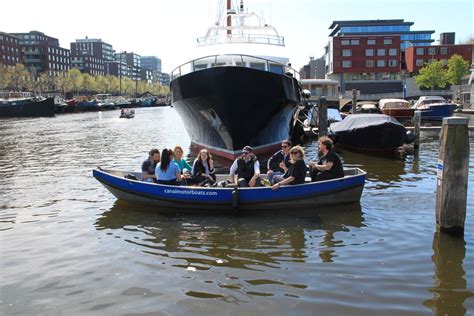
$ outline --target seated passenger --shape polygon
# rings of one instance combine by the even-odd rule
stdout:
[[[191,172],[192,168],[186,160],[182,158],[184,152],[181,146],[175,146],[174,151],[174,157],[173,162],[175,162],[178,166],[183,174],[185,174]]]
[[[286,173],[290,165],[290,153],[291,141],[286,140],[282,142],[281,147],[282,149],[277,152],[268,160],[267,167],[268,169],[267,174],[268,180],[272,183],[276,183],[282,180],[283,175]]]
[[[163,149],[161,157],[161,161],[157,164],[155,172],[158,184],[173,185],[179,185],[182,180],[184,179],[179,168],[177,164],[172,161],[173,157],[173,151],[170,149]]]
[[[259,162],[254,154],[252,153],[253,149],[249,146],[245,146],[242,151],[242,155],[234,161],[230,169],[231,181],[236,184],[240,187],[250,187],[261,186],[260,173],[260,166]]]
[[[327,136],[319,137],[319,153],[320,157],[317,163],[311,161],[309,164],[311,171],[311,181],[320,181],[327,180],[344,177],[344,172],[342,163],[339,156],[333,150],[334,145],[331,139]]]
[[[206,149],[202,149],[199,153],[198,157],[194,161],[191,174],[192,174],[192,178],[187,182],[198,184],[199,186],[203,186],[207,184],[212,185],[216,184],[216,177],[212,157],[207,151]]]
[[[290,161],[290,165],[287,172],[285,173],[280,181],[272,186],[272,190],[277,190],[283,185],[289,185],[302,184],[305,182],[305,178],[307,169],[304,159],[304,151],[302,147],[298,145],[291,148],[290,153],[291,158]]]
[[[155,182],[156,178],[155,173],[156,166],[160,161],[160,153],[158,149],[153,149],[149,151],[149,155],[148,159],[143,162],[142,165],[142,181],[151,182]]]

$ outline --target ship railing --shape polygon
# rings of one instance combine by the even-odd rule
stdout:
[[[218,44],[236,43],[255,44],[260,44],[281,46],[285,46],[284,37],[275,35],[264,35],[250,34],[240,35],[232,34],[232,36],[225,36],[219,35],[202,37],[197,39],[198,46],[202,46]]]
[[[235,54],[223,54],[219,55],[210,55],[189,61],[175,68],[171,73],[171,81],[183,75],[202,70],[217,67],[244,67],[256,69],[293,77],[299,80],[300,78],[299,72],[290,66],[284,64],[277,61],[251,55]]]
[[[6,100],[25,99],[34,97],[32,92],[20,92],[4,91],[0,91],[0,99],[5,100]]]

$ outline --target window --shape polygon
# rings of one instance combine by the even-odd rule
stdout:
[[[351,45],[359,45],[359,40],[357,39],[353,40],[350,41]]]
[[[377,56],[385,56],[385,49],[377,49]]]
[[[374,39],[368,39],[367,44],[370,45],[375,45],[376,44],[376,40]]]
[[[341,40],[341,45],[350,45],[350,41],[348,40]]]
[[[377,67],[385,67],[385,60],[377,60]]]
[[[365,51],[365,55],[368,56],[374,56],[374,49],[366,49]]]
[[[384,44],[392,44],[392,39],[384,39]]]
[[[389,60],[388,65],[390,67],[396,67],[397,65],[397,60]]]
[[[345,68],[350,68],[351,66],[351,61],[348,61],[346,60],[342,62],[342,67]]]
[[[368,67],[374,67],[374,61],[372,60],[366,60],[365,62],[365,66]]]
[[[389,55],[392,56],[397,56],[398,52],[398,50],[396,49],[389,49]]]
[[[347,49],[345,50],[343,50],[342,55],[342,56],[347,57],[352,56],[351,51],[352,50]]]
[[[436,54],[436,48],[428,48],[428,54],[432,55]]]
[[[448,47],[441,47],[440,50],[440,54],[444,55],[448,54]]]
[[[416,55],[424,55],[424,48],[416,48]]]
[[[423,59],[416,59],[416,63],[415,61],[416,66],[423,66],[424,62]]]

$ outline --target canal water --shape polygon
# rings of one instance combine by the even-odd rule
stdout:
[[[161,215],[151,208],[120,202],[92,177],[92,169],[98,166],[138,171],[149,149],[180,145],[189,149],[190,141],[179,117],[172,108],[138,108],[134,119],[118,119],[119,111],[65,115],[49,118],[0,120],[0,315],[277,315],[474,315],[474,138],[470,138],[470,158],[468,206],[464,238],[456,238],[435,232],[435,189],[439,134],[423,131],[419,156],[400,159],[372,157],[347,151],[340,152],[346,166],[357,166],[367,171],[368,177],[360,204],[275,214],[235,216]],[[308,158],[315,158],[316,146],[314,142],[307,144]],[[229,166],[224,161],[216,160],[221,170]]]

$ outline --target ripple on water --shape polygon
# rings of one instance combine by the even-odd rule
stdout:
[[[0,231],[1,253],[0,314],[62,313],[67,314],[161,314],[165,315],[263,314],[334,315],[358,314],[363,315],[413,315],[438,313],[462,315],[474,310],[474,280],[472,192],[474,171],[470,170],[468,208],[464,240],[454,239],[436,233],[434,214],[434,192],[436,181],[437,135],[423,136],[420,156],[403,159],[388,159],[341,151],[345,164],[367,170],[368,178],[360,205],[318,209],[303,213],[254,216],[166,216],[157,214],[153,208],[119,202],[91,177],[91,169],[97,166],[138,170],[149,149],[182,145],[192,161],[196,153],[189,149],[189,139],[180,120],[171,108],[137,109],[135,120],[118,120],[118,111],[59,116],[53,119],[4,120],[0,126]],[[306,145],[307,158],[315,159],[316,154],[315,141]],[[229,164],[216,159],[219,169],[224,171]],[[474,145],[471,139],[471,162]]]

